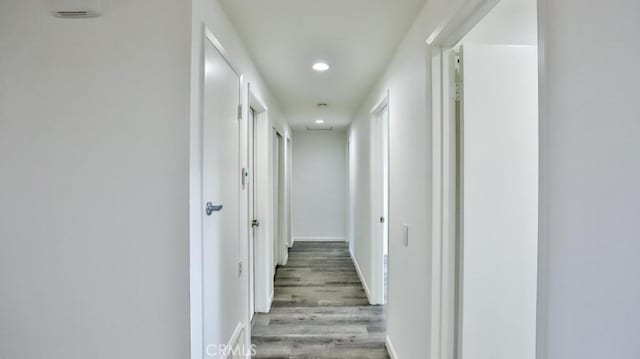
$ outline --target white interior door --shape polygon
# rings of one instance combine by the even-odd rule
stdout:
[[[372,283],[372,304],[385,304],[386,300],[388,246],[389,198],[389,152],[388,125],[389,117],[388,108],[386,104],[373,113],[373,122],[371,128],[372,133],[371,152],[371,182],[372,216],[373,226],[372,230],[373,238],[372,254],[373,272],[374,277]]]
[[[536,47],[464,44],[461,55],[462,86],[461,147],[461,214],[460,253],[458,350],[462,359],[535,359],[537,264],[538,171],[538,123],[537,52]]]
[[[239,141],[240,131],[237,110],[240,98],[240,77],[228,64],[223,57],[209,41],[205,41],[205,61],[203,103],[203,168],[202,177],[203,202],[205,206],[203,210],[203,283],[204,345],[226,343],[233,333],[238,319],[244,317],[244,311],[235,304],[239,298],[222,295],[227,292],[241,293],[243,285],[239,278],[238,267],[239,259],[239,242],[240,180]],[[237,313],[229,308],[239,308]]]

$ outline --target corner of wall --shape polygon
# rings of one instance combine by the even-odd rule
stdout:
[[[350,252],[350,254],[357,273],[360,280],[367,296],[368,302],[373,305],[371,298],[369,287],[361,270],[357,260],[354,254]]]

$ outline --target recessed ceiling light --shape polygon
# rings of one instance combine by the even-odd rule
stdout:
[[[325,121],[320,119],[316,120],[315,121],[316,124],[321,124],[325,123]]]
[[[330,66],[327,63],[323,62],[316,62],[312,67],[315,71],[322,72],[329,70]]]

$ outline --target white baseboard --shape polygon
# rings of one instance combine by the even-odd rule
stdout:
[[[350,254],[353,262],[357,273],[359,277],[366,294],[369,302],[370,304],[372,303],[371,298],[370,291],[366,281],[360,268],[357,260],[355,256],[351,253]]]
[[[245,344],[245,340],[244,336],[245,332],[245,326],[241,321],[237,326],[229,340],[226,348],[233,348],[237,350],[238,347],[242,348]],[[222,359],[230,359],[234,357],[233,351],[229,351]]]
[[[385,338],[385,345],[391,359],[398,359],[398,357],[395,350],[393,345],[388,335]]]
[[[296,241],[303,242],[345,242],[345,238],[343,237],[330,237],[316,236],[318,237],[312,236],[302,236],[298,237],[294,237],[294,242]]]
[[[276,291],[272,290],[270,296],[269,295],[268,306],[267,313],[269,313],[271,309],[273,302],[275,294],[275,292]]]

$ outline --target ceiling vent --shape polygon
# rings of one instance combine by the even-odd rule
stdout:
[[[50,0],[52,5],[51,11],[54,16],[62,18],[88,18],[100,16],[103,12],[103,0]]]
[[[315,128],[311,127],[307,127],[307,131],[320,131],[329,132],[333,130],[333,127],[317,127]]]

